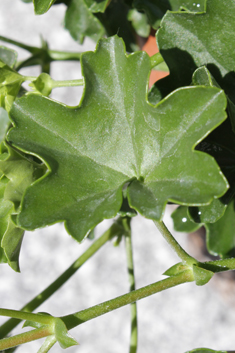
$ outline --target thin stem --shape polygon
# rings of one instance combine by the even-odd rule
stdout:
[[[69,87],[80,86],[84,85],[84,80],[82,79],[79,79],[75,80],[68,80],[58,81],[52,80],[52,89],[54,88],[65,87]]]
[[[77,52],[69,52],[53,50],[48,50],[48,53],[51,59],[51,60],[56,61],[80,61],[81,55],[83,53]]]
[[[156,66],[163,62],[164,62],[164,60],[160,53],[159,52],[150,57],[151,63],[151,69],[152,69]]]
[[[61,317],[65,324],[68,329],[69,330],[87,321],[95,318],[102,315],[126,305],[130,304],[136,301],[162,291],[173,287],[183,283],[195,281],[194,280],[193,272],[191,270],[187,270],[176,275],[157,282],[136,290],[113,299],[94,306],[89,308],[67,316]]]
[[[40,348],[37,353],[47,353],[54,345],[57,341],[54,335],[50,336],[48,336]]]
[[[32,330],[21,334],[10,337],[0,340],[0,351],[10,348],[35,340],[52,335],[52,329],[49,327],[40,327],[42,328],[34,329]]]
[[[7,309],[0,308],[0,316],[5,316],[22,320],[27,320],[32,321],[46,325],[49,325],[54,322],[52,317],[47,315],[30,313],[22,311]]]
[[[27,45],[21,42],[13,40],[9,38],[2,36],[0,36],[0,40],[14,45],[26,50],[32,53],[33,53],[38,50],[39,50],[39,48]]]
[[[134,266],[133,257],[132,240],[130,224],[131,219],[127,217],[123,219],[123,225],[126,232],[125,233],[125,243],[127,262],[128,273],[130,286],[130,292],[136,289],[135,286]],[[131,329],[130,346],[129,353],[136,353],[137,351],[138,339],[138,334],[137,313],[137,305],[135,301],[134,303],[130,304],[131,314]]]
[[[120,233],[120,225],[116,221],[110,228],[89,247],[69,268],[52,283],[48,287],[35,297],[22,308],[21,311],[30,312],[34,311],[37,308],[56,292],[59,288],[63,286],[65,282],[71,278],[80,267],[100,249],[106,242],[110,240],[116,235]],[[0,338],[6,337],[7,334],[19,324],[21,320],[15,319],[12,318],[3,324],[0,328]]]
[[[154,221],[154,223],[160,232],[166,240],[171,247],[176,253],[183,261],[185,263],[190,266],[198,262],[186,252],[180,245],[172,235],[163,222],[160,222]]]

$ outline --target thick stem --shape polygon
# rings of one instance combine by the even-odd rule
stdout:
[[[17,335],[0,340],[0,351],[10,348],[35,340],[52,335],[52,329],[49,327],[43,327],[36,329]]]
[[[115,222],[109,229],[88,248],[67,270],[52,283],[48,287],[35,297],[21,309],[21,311],[30,312],[34,310],[47,300],[51,296],[69,279],[70,279],[75,272],[102,247],[105,243],[111,239],[120,232],[120,225]],[[3,324],[0,328],[0,338],[6,337],[9,332],[18,325],[21,320],[15,319],[12,318]]]
[[[176,253],[183,261],[185,263],[190,266],[197,263],[197,260],[196,260],[187,253],[180,245],[172,235],[163,222],[160,222],[154,221],[154,223],[160,232],[166,240],[171,247]]]
[[[128,272],[130,287],[130,292],[134,290],[135,290],[135,286],[134,265],[133,259],[132,240],[130,224],[131,219],[129,218],[124,218],[123,221],[123,225],[126,232],[125,235],[125,242],[127,261]],[[137,351],[138,339],[138,334],[137,313],[137,305],[135,301],[134,303],[130,304],[131,314],[131,329],[130,346],[129,353],[136,353]]]
[[[152,284],[136,290],[113,299],[94,306],[90,308],[83,310],[73,314],[62,317],[61,318],[64,322],[66,326],[69,330],[87,321],[95,318],[102,315],[126,305],[136,302],[136,301],[162,291],[173,287],[183,283],[195,281],[194,280],[193,272],[191,270],[187,270],[176,275]]]

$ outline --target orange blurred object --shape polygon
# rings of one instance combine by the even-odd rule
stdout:
[[[143,44],[142,50],[146,52],[150,57],[158,52],[159,52],[156,41],[155,35],[151,33],[144,45]],[[158,71],[152,70],[150,76],[149,83],[149,87],[150,87],[158,80],[168,75],[168,72],[162,71]]]

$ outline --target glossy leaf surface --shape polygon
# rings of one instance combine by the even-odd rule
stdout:
[[[194,232],[202,226],[202,225],[197,222],[197,223],[191,219],[188,214],[188,207],[184,206],[179,206],[171,215],[172,218],[174,223],[174,228],[176,231],[189,233]]]
[[[218,1],[212,0],[207,0],[206,13],[200,14],[194,14],[185,12],[175,13],[168,12],[161,24],[161,28],[158,32],[157,37],[158,44],[160,51],[170,70],[170,76],[158,82],[157,85],[156,95],[160,94],[163,97],[175,88],[190,84],[192,75],[196,68],[201,66],[206,65],[218,83],[225,91],[231,100],[235,103],[235,82],[234,77],[235,57],[233,48],[234,46],[234,20],[232,14],[235,10],[235,4],[233,0]]]
[[[214,196],[219,196],[227,190],[227,184],[213,158],[204,153],[193,151],[193,147],[210,131],[225,119],[224,109],[226,104],[223,92],[215,88],[191,87],[176,91],[154,108],[146,101],[147,89],[147,80],[150,69],[150,60],[145,51],[126,56],[121,38],[115,37],[100,41],[95,53],[91,52],[85,53],[81,60],[85,82],[85,92],[79,107],[70,108],[43,97],[29,95],[17,100],[11,112],[15,127],[9,132],[9,141],[22,149],[37,155],[48,165],[48,174],[26,190],[21,213],[18,218],[19,225],[27,229],[32,229],[65,220],[67,231],[80,241],[101,219],[114,217],[122,205],[122,187],[128,182],[127,194],[130,206],[149,219],[160,220],[166,203],[170,200],[185,204],[194,204],[209,203]]]
[[[56,0],[33,0],[34,6],[34,8],[35,14],[40,15],[41,15],[48,11],[49,9],[53,4]]]

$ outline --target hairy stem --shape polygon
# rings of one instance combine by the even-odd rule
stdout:
[[[130,287],[130,292],[134,290],[135,290],[135,286],[134,265],[133,259],[132,240],[130,224],[131,219],[129,218],[124,218],[123,220],[123,224],[125,231],[126,229],[125,238],[125,242],[127,261],[128,272]],[[130,346],[129,353],[137,353],[138,337],[137,312],[137,305],[135,301],[134,303],[130,304],[131,314],[131,329]]]
[[[172,235],[163,222],[160,222],[154,221],[154,223],[160,232],[166,240],[171,247],[176,253],[183,261],[185,263],[188,265],[192,265],[197,263],[197,261],[186,252],[180,245]]]
[[[119,224],[115,222],[109,229],[88,248],[69,268],[52,283],[48,287],[35,297],[22,308],[21,311],[30,312],[34,310],[47,300],[51,296],[68,280],[69,280],[76,271],[108,241],[116,235],[120,233],[121,229]],[[4,337],[21,322],[20,317],[16,319],[12,318],[3,324],[0,328],[0,338]]]
[[[136,302],[136,301],[162,291],[173,287],[183,283],[195,281],[194,280],[193,272],[191,270],[187,270],[176,275],[160,281],[141,288],[113,299],[94,306],[92,307],[67,316],[61,317],[65,324],[68,329],[71,329],[87,321],[95,318],[102,315],[126,305]]]

